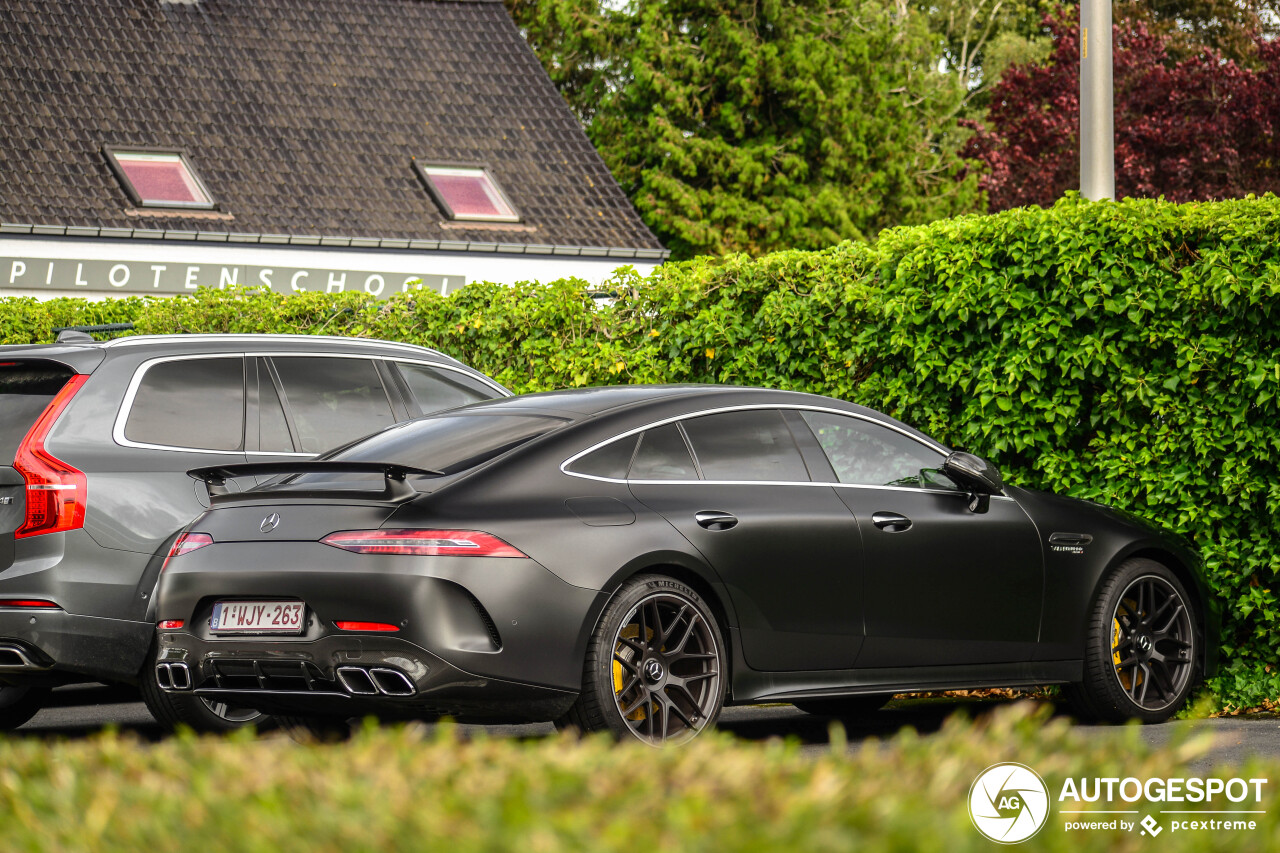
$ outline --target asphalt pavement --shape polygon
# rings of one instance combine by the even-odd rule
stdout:
[[[55,689],[50,704],[17,732],[23,736],[59,739],[85,737],[109,725],[147,740],[158,740],[164,735],[133,689],[95,685],[80,685]],[[1245,716],[1172,722],[1139,727],[1140,736],[1155,748],[1164,746],[1181,730],[1213,733],[1213,747],[1193,768],[1204,773],[1221,764],[1237,764],[1254,755],[1280,759],[1280,718],[1269,716]],[[938,731],[946,719],[959,710],[976,719],[1005,703],[1000,700],[964,700],[946,698],[925,700],[899,700],[866,718],[845,723],[850,751],[858,749],[867,738],[886,739],[908,726],[926,737]],[[725,708],[718,726],[749,742],[788,737],[798,739],[804,750],[816,753],[829,750],[829,719],[805,714],[788,705]],[[550,724],[484,727],[491,737],[540,738],[555,732]],[[1121,735],[1119,727],[1075,724],[1077,730],[1089,738],[1112,738]],[[462,726],[463,732],[478,731],[480,727]]]

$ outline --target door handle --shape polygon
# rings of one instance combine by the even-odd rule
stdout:
[[[1055,532],[1050,535],[1048,541],[1050,545],[1063,545],[1084,546],[1089,544],[1093,541],[1093,537],[1088,534],[1061,532]]]
[[[872,522],[875,527],[889,533],[904,532],[912,527],[912,520],[900,514],[888,512],[877,512],[872,515]]]
[[[737,525],[738,519],[731,514],[721,511],[698,511],[694,517],[696,522],[703,528],[714,531],[728,530]]]

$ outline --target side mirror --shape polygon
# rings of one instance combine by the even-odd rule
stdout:
[[[942,471],[970,491],[968,508],[971,512],[984,513],[988,510],[991,494],[1002,494],[1003,482],[999,471],[987,461],[975,455],[958,451],[950,454],[943,463]]]

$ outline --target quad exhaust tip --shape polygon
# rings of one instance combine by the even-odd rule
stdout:
[[[158,663],[156,667],[156,677],[158,685],[165,691],[186,691],[191,689],[192,683],[189,669],[186,663]]]
[[[417,691],[412,681],[400,670],[382,667],[369,668],[348,666],[338,668],[337,677],[342,687],[351,695],[370,695],[411,696]]]

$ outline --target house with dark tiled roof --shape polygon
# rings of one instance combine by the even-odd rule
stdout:
[[[623,264],[647,273],[667,254],[642,222],[551,83],[499,0],[6,0],[0,6],[0,295],[182,293],[200,286],[263,285],[282,292],[360,290],[383,296],[418,286],[449,292],[471,280],[513,281],[577,276],[598,283]]]

